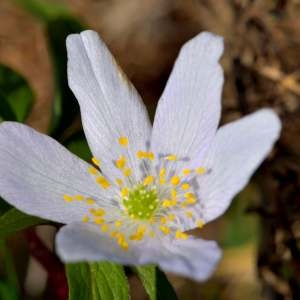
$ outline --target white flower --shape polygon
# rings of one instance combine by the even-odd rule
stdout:
[[[69,85],[79,101],[84,130],[93,156],[93,166],[73,155],[51,138],[41,134],[24,125],[10,122],[0,124],[0,195],[23,212],[66,224],[58,233],[56,241],[56,250],[64,262],[109,260],[132,265],[152,263],[158,264],[163,270],[180,274],[198,280],[204,280],[210,275],[221,256],[221,252],[216,243],[192,237],[183,232],[196,227],[200,227],[224,213],[233,198],[247,183],[251,175],[269,152],[278,136],[281,126],[278,117],[270,110],[264,109],[217,129],[220,117],[220,102],[223,79],[223,72],[218,62],[223,50],[223,43],[220,37],[205,32],[186,43],[182,49],[160,100],[152,128],[145,108],[138,94],[119,68],[105,45],[94,31],[86,31],[71,35],[67,38]]]

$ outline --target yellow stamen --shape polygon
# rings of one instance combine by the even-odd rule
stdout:
[[[122,179],[118,178],[116,178],[116,183],[120,186],[124,185],[123,184],[123,183]]]
[[[158,227],[160,228],[159,229],[166,235],[170,234],[170,228],[166,226],[162,225]]]
[[[130,240],[142,240],[144,236],[146,230],[144,226],[139,226],[136,231],[136,232],[131,235],[130,235],[129,239],[130,237]]]
[[[172,161],[176,161],[177,160],[177,156],[173,154],[167,156],[166,155],[165,160]]]
[[[84,198],[84,196],[82,195],[75,195],[74,198],[79,201],[82,201]]]
[[[122,168],[123,170],[126,164],[126,159],[124,155],[122,155],[118,158],[120,159],[117,159],[115,163],[117,168],[122,170]]]
[[[147,186],[148,185],[152,184],[153,183],[155,178],[153,177],[155,176],[150,175],[148,176],[144,179],[143,184]]]
[[[170,183],[175,186],[179,184],[180,182],[180,177],[177,175],[175,175],[171,178]]]
[[[176,198],[177,196],[177,191],[173,189],[171,191],[171,196],[172,198]]]
[[[87,198],[85,202],[87,203],[85,204],[91,205],[95,204],[95,200],[91,198]]]
[[[155,157],[153,152],[149,152],[139,151],[136,154],[138,159],[145,159],[154,160]]]
[[[122,225],[122,221],[118,220],[116,221],[115,222],[115,226],[116,228],[120,228]]]
[[[186,191],[187,190],[191,187],[190,186],[188,183],[184,183],[181,185],[181,189]]]
[[[154,231],[150,231],[149,233],[149,237],[154,238],[155,236],[155,232]]]
[[[163,216],[163,217],[160,218],[160,223],[162,224],[166,224],[167,222],[167,218]]]
[[[196,226],[201,229],[202,227],[203,229],[204,224],[205,224],[203,220],[200,219],[196,221]]]
[[[196,173],[199,175],[203,175],[206,171],[207,170],[203,167],[200,167],[196,168]]]
[[[95,167],[91,166],[90,166],[88,170],[89,173],[94,175],[97,174],[98,171]]]
[[[83,215],[82,222],[86,223],[89,222],[90,218],[89,217],[85,215],[84,217]]]
[[[193,217],[193,213],[191,211],[187,211],[186,214],[187,219],[188,218],[192,218]]]
[[[129,195],[129,191],[128,188],[125,187],[121,189],[121,196],[123,197],[127,197]]]
[[[175,215],[173,214],[169,214],[168,217],[170,221],[174,221],[175,219]]]
[[[110,187],[110,183],[109,182],[105,177],[101,176],[96,179],[97,183],[101,185],[102,188],[106,189]]]
[[[63,199],[67,202],[72,202],[73,200],[73,198],[69,195],[65,194],[63,197]]]
[[[101,229],[102,232],[107,232],[109,228],[108,224],[102,224]]]
[[[124,136],[121,136],[118,141],[121,146],[126,147],[128,146],[128,138]]]
[[[169,207],[173,206],[172,205],[172,204],[171,200],[167,199],[164,199],[162,202],[162,206],[166,208]]]
[[[97,166],[99,167],[100,166],[100,162],[96,157],[92,157],[92,163]]]
[[[187,176],[188,175],[192,172],[191,171],[190,169],[185,169],[182,171],[183,175]]]
[[[92,208],[89,210],[92,215],[101,217],[105,215],[105,210],[102,208],[98,208],[96,209]]]
[[[181,239],[185,240],[189,237],[188,236],[187,234],[182,232],[178,230],[177,230],[175,234],[175,238],[177,239]]]
[[[99,216],[100,217],[95,217],[94,219],[94,223],[98,225],[100,225],[104,223],[104,219],[103,218]]]
[[[128,177],[132,174],[132,170],[129,168],[128,168],[123,171],[123,175],[126,177]]]

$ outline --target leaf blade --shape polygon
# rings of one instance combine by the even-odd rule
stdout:
[[[96,263],[87,263],[67,264],[66,268],[69,286],[69,300],[81,299],[100,300],[129,300],[129,286],[122,266],[108,262],[100,262]]]

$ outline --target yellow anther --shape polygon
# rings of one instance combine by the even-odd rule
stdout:
[[[121,189],[121,196],[123,197],[127,197],[129,195],[129,191],[128,188],[124,187]]]
[[[145,158],[145,152],[141,151],[138,151],[136,154],[138,159],[142,159]]]
[[[112,231],[110,234],[111,237],[113,238],[117,238],[119,235],[120,234],[116,231]]]
[[[75,200],[80,201],[81,201],[85,198],[84,197],[83,195],[76,195],[74,196]]]
[[[95,204],[95,200],[91,198],[87,198],[85,202],[87,203],[85,204],[91,205]]]
[[[171,203],[171,207],[173,207],[177,205],[177,199],[176,198],[172,198]]]
[[[120,228],[122,225],[122,221],[118,220],[116,222],[115,220],[115,224],[114,222],[116,228]]]
[[[123,171],[123,175],[126,177],[128,177],[132,174],[132,170],[129,168],[128,168]]]
[[[168,217],[170,221],[174,221],[175,219],[175,215],[173,214],[169,214]]]
[[[145,159],[154,160],[155,157],[153,152],[147,152],[141,151],[137,151],[137,153],[136,154],[138,159]]]
[[[115,163],[117,168],[120,169],[124,169],[124,168],[126,164],[126,159],[124,155],[122,155],[118,158],[120,159],[117,159]]]
[[[88,171],[89,173],[94,175],[97,174],[98,171],[95,167],[91,166],[88,168]]]
[[[98,225],[100,225],[104,223],[104,219],[100,216],[99,217],[95,217],[94,219],[94,223]]]
[[[175,175],[171,178],[170,183],[175,186],[179,184],[180,182],[180,177],[177,175]]]
[[[83,215],[82,222],[86,223],[89,222],[90,218],[89,217],[85,215],[84,217]]]
[[[183,175],[187,176],[188,175],[192,172],[191,171],[190,169],[183,169],[182,174],[183,172]]]
[[[166,235],[170,234],[170,228],[166,226],[162,225],[158,227],[160,228],[159,229]]]
[[[177,230],[175,234],[175,238],[177,239],[181,239],[186,240],[188,237],[189,236],[185,233],[178,230]]]
[[[100,162],[96,157],[92,157],[92,163],[97,166],[99,167],[100,166]]]
[[[69,195],[65,194],[63,197],[63,199],[67,202],[72,202],[73,200],[73,198]]]
[[[191,186],[187,183],[183,183],[181,186],[181,189],[185,191],[189,189],[190,187]]]
[[[147,158],[150,160],[154,160],[155,157],[153,152],[148,152],[147,154]]]
[[[154,238],[155,236],[155,232],[154,231],[150,231],[149,233],[149,237]]]
[[[128,244],[126,240],[124,235],[120,233],[119,233],[117,238],[117,242],[120,247],[125,251],[129,250],[128,249]]]
[[[160,218],[160,223],[162,224],[166,224],[167,222],[167,218],[163,216],[163,217]]]
[[[193,213],[191,211],[187,211],[186,214],[187,219],[188,218],[192,218],[193,217]]]
[[[166,179],[164,177],[160,177],[159,179],[159,183],[160,185],[164,185],[166,183]]]
[[[164,199],[162,202],[162,206],[166,208],[169,207],[173,206],[172,205],[172,204],[171,200],[167,199]]]
[[[160,177],[164,177],[166,174],[166,170],[167,169],[164,168],[160,169],[159,174]]]
[[[122,179],[118,178],[115,179],[117,180],[115,180],[118,185],[121,186],[123,185],[123,183]]]
[[[105,224],[105,223],[101,225],[101,231],[103,232],[107,232],[109,228],[108,224]]]
[[[176,161],[177,160],[177,156],[173,154],[167,156],[166,155],[165,160],[172,161]]]
[[[166,170],[167,169],[164,168],[160,169],[159,174],[159,183],[162,185],[166,183],[165,174],[166,176]]]
[[[105,210],[102,208],[98,208],[96,209],[92,208],[89,210],[92,215],[96,216],[101,217],[105,215]]]
[[[139,226],[136,231],[136,232],[131,235],[130,235],[129,239],[130,237],[130,240],[142,240],[144,236],[146,230],[144,226]]]
[[[189,204],[195,204],[197,200],[195,194],[190,192],[188,194],[187,192],[184,196],[186,199],[186,203]]]
[[[128,138],[124,136],[121,136],[118,140],[119,144],[124,147],[127,147],[128,145]]]
[[[170,193],[171,193],[171,197],[174,198],[178,197],[177,196],[177,191],[173,189],[172,189]]]
[[[196,226],[201,229],[202,227],[203,229],[204,224],[205,224],[203,220],[200,219],[196,221]]]
[[[152,184],[153,183],[155,178],[153,177],[155,176],[150,175],[148,176],[144,179],[143,184],[147,186],[148,185]]]
[[[203,175],[206,171],[207,170],[203,167],[197,167],[199,168],[195,168],[197,169],[195,170],[198,175]]]
[[[191,198],[187,198],[186,201],[187,204],[195,204],[197,201],[197,199],[193,197],[189,197]]]
[[[101,176],[96,179],[97,183],[101,185],[102,188],[106,189],[110,187],[110,183],[109,182],[105,177]]]

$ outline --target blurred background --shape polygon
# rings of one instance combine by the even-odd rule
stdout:
[[[90,153],[83,135],[77,103],[67,86],[66,77],[66,57],[64,41],[67,34],[89,28],[97,30],[142,96],[152,117],[158,100],[182,43],[204,30],[210,31],[223,36],[225,40],[225,52],[221,61],[225,71],[222,123],[228,122],[265,106],[272,107],[280,116],[283,122],[282,136],[271,154],[258,171],[244,191],[237,196],[226,215],[195,234],[218,240],[224,250],[224,257],[215,274],[208,282],[200,284],[172,275],[168,277],[175,288],[179,299],[235,300],[239,299],[280,300],[300,299],[300,56],[300,0],[235,0],[228,1],[170,0],[0,0],[0,120],[18,120],[52,136],[82,158],[90,160]],[[0,234],[0,299],[64,299],[65,283],[63,267],[52,252],[56,227],[50,224],[28,228],[17,232]],[[129,272],[130,281],[133,299],[148,299],[137,277]],[[9,206],[2,201],[0,207],[3,222],[8,219]],[[40,223],[28,221],[28,226]]]

